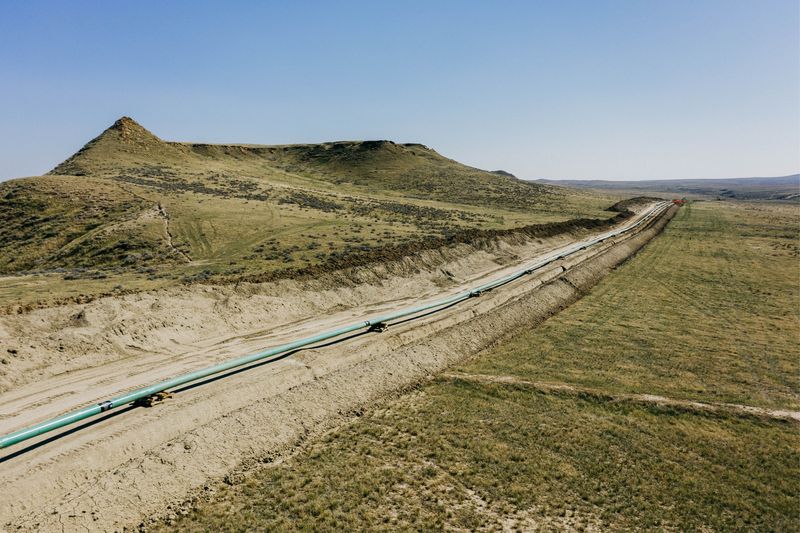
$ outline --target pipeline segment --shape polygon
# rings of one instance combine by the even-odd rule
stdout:
[[[449,297],[352,324],[298,340],[192,372],[117,396],[94,405],[80,409],[0,437],[0,448],[4,448],[71,424],[100,414],[109,410],[141,400],[164,391],[245,365],[263,360],[363,329],[370,329],[394,320],[411,316],[438,308],[443,308],[509,283],[577,252],[633,230],[664,211],[669,204],[665,202],[659,202],[644,216],[635,223],[622,229],[608,232],[589,241],[579,243],[528,266],[516,272]]]

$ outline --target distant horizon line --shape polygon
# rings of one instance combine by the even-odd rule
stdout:
[[[623,183],[634,182],[649,182],[672,181],[686,181],[690,180],[699,181],[715,181],[730,180],[763,179],[800,178],[800,171],[787,174],[728,177],[709,177],[687,178],[644,178],[640,179],[628,178],[604,179],[606,178],[518,178],[527,181],[536,181],[557,182],[566,181],[589,182]]]
[[[504,173],[509,174],[520,180],[532,182],[542,181],[549,182],[591,182],[614,183],[629,183],[700,180],[716,181],[727,180],[766,179],[775,179],[800,177],[800,169],[796,172],[787,174],[731,177],[698,177],[676,178],[588,178],[540,177],[531,178],[520,177],[515,173],[502,168],[491,170],[478,167],[443,154],[429,144],[418,142],[404,142],[385,137],[378,139],[345,139],[298,143],[272,144],[229,142],[185,141],[165,140],[145,127],[129,115],[122,115],[109,126],[104,129],[95,137],[87,141],[88,144],[108,131],[119,127],[127,123],[135,127],[140,128],[164,143],[173,144],[188,144],[224,146],[277,147],[324,144],[371,142],[388,142],[404,146],[415,145],[422,146],[458,163],[480,170],[493,173]],[[0,183],[17,179],[22,179],[44,175],[51,171],[47,171],[43,174],[33,174],[20,176],[0,177]]]
[[[503,169],[488,170],[484,169],[477,169],[493,173],[500,172],[506,172],[511,174],[519,180],[530,182],[590,182],[613,183],[633,183],[658,182],[701,181],[748,180],[759,179],[769,179],[798,178],[800,181],[800,171],[794,173],[775,175],[771,175],[727,177],[708,177],[686,178],[644,178],[640,179],[630,178],[617,178],[613,179],[597,178],[524,178]],[[47,173],[7,177],[0,177],[0,183],[18,179],[23,179],[42,176],[48,174]],[[418,143],[402,143],[405,144],[420,144]]]

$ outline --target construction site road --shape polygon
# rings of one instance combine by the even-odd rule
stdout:
[[[172,390],[172,397],[149,408],[126,407],[5,449],[0,457],[0,525],[10,530],[119,530],[132,527],[182,502],[238,470],[270,460],[349,416],[382,395],[390,394],[479,351],[528,320],[546,317],[579,297],[582,285],[589,286],[655,236],[676,208],[655,203],[622,223],[615,231],[633,225],[656,209],[659,215],[629,233],[610,238],[489,293],[438,312],[395,323],[386,332],[363,332],[298,351],[289,356],[254,365]],[[258,328],[228,336],[223,323],[199,342],[124,358],[65,372],[13,388],[0,396],[0,434],[5,434],[58,415],[170,377],[376,315],[446,297],[506,276],[533,262],[560,255],[609,231],[572,243],[559,238],[513,245],[515,260],[504,259],[502,265],[487,259],[460,261],[461,271],[448,264],[449,283],[423,283],[416,289],[411,275],[396,298],[387,298],[387,292],[351,286],[357,304],[321,315],[298,317],[288,313],[285,320],[267,320]],[[259,313],[259,309],[243,309],[248,313]],[[274,309],[266,317],[280,316]]]

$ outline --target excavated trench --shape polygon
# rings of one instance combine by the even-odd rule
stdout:
[[[676,211],[674,207],[633,236],[616,239],[547,268],[533,276],[422,319],[395,325],[382,334],[356,335],[346,341],[301,351],[281,360],[177,391],[173,398],[151,409],[123,409],[81,430],[13,451],[0,460],[0,525],[25,530],[111,530],[137,526],[151,517],[177,511],[224,480],[235,482],[239,473],[288,453],[303,441],[347,420],[380,397],[397,393],[483,350],[522,327],[531,327],[577,300],[598,281],[657,235]],[[173,375],[360,316],[456,290],[476,280],[512,269],[521,262],[574,241],[575,235],[565,234],[545,239],[515,236],[499,237],[479,247],[467,244],[423,252],[415,258],[353,271],[349,283],[334,286],[330,278],[217,287],[197,286],[95,301],[88,304],[38,310],[27,315],[2,317],[0,336],[18,340],[20,348],[41,338],[39,355],[22,350],[17,372],[4,380],[3,405],[0,409],[0,433],[47,418],[67,405],[86,405],[110,392],[128,390],[167,375]]]

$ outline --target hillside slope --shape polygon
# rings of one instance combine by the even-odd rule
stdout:
[[[119,177],[127,174],[153,180],[173,178],[178,174],[202,177],[216,172],[233,171],[268,180],[281,174],[339,185],[351,184],[368,194],[380,191],[396,191],[407,197],[479,206],[494,205],[503,208],[535,208],[542,198],[554,194],[553,188],[519,180],[509,175],[479,170],[446,158],[422,144],[398,144],[389,140],[331,142],[319,144],[266,146],[258,145],[219,145],[167,142],[163,141],[128,117],[123,117],[50,173],[60,175]]]
[[[390,141],[354,141],[304,145],[215,145],[164,141],[128,117],[123,117],[46,175],[0,183],[0,274],[54,276],[56,281],[97,280],[94,287],[75,284],[65,294],[75,295],[94,291],[113,276],[124,289],[221,276],[266,273],[282,269],[305,267],[427,239],[444,239],[467,229],[501,229],[581,218],[610,218],[604,209],[619,197],[595,195],[521,181],[506,173],[483,171],[449,159],[420,144],[400,144]],[[0,291],[0,300],[18,298],[29,291],[52,291],[53,284],[16,279]]]

